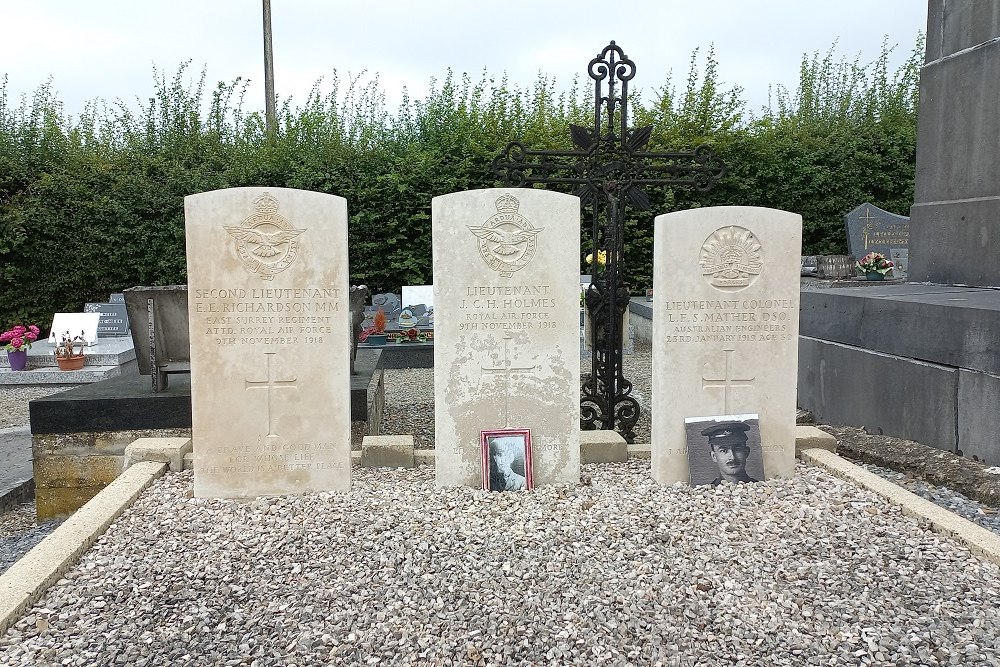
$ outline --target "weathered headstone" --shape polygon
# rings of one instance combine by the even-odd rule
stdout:
[[[661,485],[689,479],[685,418],[758,413],[767,478],[792,476],[794,469],[799,292],[800,277],[793,261],[801,254],[801,216],[789,212],[753,207],[717,207],[691,210],[658,216],[655,221],[654,256],[653,360],[651,466],[653,476]]]
[[[200,496],[248,497],[320,490],[348,490],[350,483],[349,311],[346,201],[341,197],[284,188],[233,188],[185,197],[191,361],[192,424],[195,458],[195,495]]]
[[[909,242],[909,217],[894,214],[868,203],[864,203],[847,213],[844,217],[848,240],[849,253],[857,260],[870,252],[878,252],[889,258],[894,249],[907,249]]]
[[[432,199],[435,324],[435,416],[436,482],[442,486],[482,486],[481,430],[528,428],[531,433],[535,485],[579,481],[579,359],[577,346],[579,293],[577,254],[565,249],[579,247],[580,206],[578,197],[535,189],[502,188],[455,193]]]

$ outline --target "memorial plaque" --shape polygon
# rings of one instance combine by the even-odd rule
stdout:
[[[894,250],[907,250],[909,242],[909,217],[889,213],[867,202],[850,211],[844,218],[847,232],[849,252],[856,260],[873,251],[878,252],[889,258]]]
[[[346,200],[336,196],[283,188],[233,188],[185,197],[191,368],[192,421],[195,461],[195,492],[196,496],[243,497],[297,493],[316,490],[348,490],[350,485],[349,313]]]
[[[96,343],[98,336],[98,329],[101,316],[100,313],[84,312],[86,313],[58,313],[54,314],[49,337],[49,343],[56,346],[64,334],[68,332],[70,339],[81,335],[88,346]]]
[[[535,189],[502,188],[456,193],[432,199],[435,325],[435,421],[436,483],[441,486],[483,486],[481,432],[512,428],[530,430],[534,485],[579,482],[579,291],[577,254],[566,249],[579,247],[580,209],[578,197]]]
[[[799,295],[800,276],[793,261],[801,256],[801,217],[794,213],[755,207],[716,207],[690,210],[656,217],[654,241],[654,295],[652,348],[652,405],[651,472],[658,483],[667,484],[690,479],[684,419],[706,415],[758,414],[766,478],[791,476],[794,471]]]
[[[119,337],[129,335],[129,324],[125,302],[117,303],[86,303],[83,310],[89,313],[93,312],[100,313],[100,317],[97,332],[98,337]]]

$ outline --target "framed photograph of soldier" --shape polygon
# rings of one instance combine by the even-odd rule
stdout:
[[[765,477],[758,414],[687,417],[685,423],[690,479],[691,486],[710,484],[714,486],[726,482],[738,483],[762,481]]]
[[[481,431],[483,488],[488,490],[497,491],[530,490],[533,485],[530,429],[501,429]]]

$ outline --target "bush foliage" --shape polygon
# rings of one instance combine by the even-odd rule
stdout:
[[[132,286],[185,283],[183,196],[226,187],[253,186],[302,188],[340,195],[348,200],[351,280],[382,291],[431,282],[430,201],[437,194],[499,185],[489,170],[491,160],[513,139],[537,148],[571,149],[567,123],[592,124],[592,83],[588,77],[562,92],[545,75],[524,91],[484,73],[478,80],[449,73],[422,99],[406,99],[395,113],[388,112],[378,83],[335,79],[326,93],[317,85],[302,105],[280,104],[275,132],[267,131],[262,113],[243,111],[245,82],[237,81],[206,90],[204,73],[192,86],[185,66],[171,78],[155,72],[155,94],[135,112],[121,104],[92,103],[77,119],[68,116],[48,83],[17,104],[9,101],[5,78],[0,94],[0,322],[49,322],[53,312],[82,310],[84,301],[104,301],[110,292]],[[895,213],[907,215],[913,192],[920,37],[909,60],[895,72],[888,71],[888,47],[873,64],[834,60],[833,50],[803,58],[797,90],[773,89],[770,107],[751,113],[737,88],[721,87],[713,51],[692,56],[688,77],[679,90],[666,73],[662,86],[632,100],[632,126],[654,125],[649,150],[688,150],[703,142],[712,146],[729,166],[728,174],[711,193],[651,188],[652,211],[627,217],[626,270],[636,292],[651,284],[653,215],[712,204],[766,206],[801,213],[805,223],[805,253],[845,253],[844,213],[866,200]]]

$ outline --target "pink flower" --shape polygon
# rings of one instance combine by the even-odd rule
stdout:
[[[35,325],[28,325],[28,330],[36,336],[40,335],[40,328]]]
[[[4,331],[0,336],[0,343],[5,343],[3,344],[9,343],[14,334],[12,331]]]
[[[24,339],[25,337],[28,341],[33,342],[37,340],[37,331],[35,332],[29,330],[29,331],[24,334]]]
[[[16,325],[12,330],[15,335],[23,335],[27,330],[26,326],[20,325]]]
[[[10,343],[14,348],[16,350],[20,350],[24,344],[24,340],[19,336],[18,336],[11,339]]]

